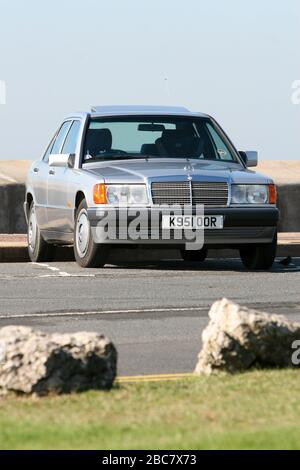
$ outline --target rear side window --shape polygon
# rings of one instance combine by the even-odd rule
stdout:
[[[55,136],[50,143],[44,155],[43,160],[46,162],[50,161],[49,160],[49,156],[50,154],[55,141],[55,137],[56,138]]]
[[[76,152],[76,147],[78,139],[80,127],[81,124],[80,121],[73,121],[71,128],[70,128],[64,144],[61,153],[66,154],[75,154]]]
[[[54,144],[50,152],[52,154],[59,154],[67,134],[72,123],[72,121],[67,121],[65,122],[64,122],[60,129],[58,133]]]

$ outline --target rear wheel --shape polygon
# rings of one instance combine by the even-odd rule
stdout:
[[[182,249],[181,252],[182,259],[185,261],[200,262],[204,262],[207,256],[207,254],[208,250],[205,248],[200,249],[202,250],[188,250]]]
[[[39,228],[37,222],[35,209],[34,204],[32,201],[29,211],[28,216],[28,228],[27,235],[28,247],[28,251],[29,257],[32,262],[48,262],[54,259],[56,249],[54,245],[49,244],[43,239]]]
[[[87,211],[87,205],[85,200],[83,200],[77,209],[75,219],[74,248],[75,259],[80,266],[86,268],[103,267],[105,264],[108,256],[109,250],[108,246],[104,244],[102,245],[94,243]]]
[[[245,247],[240,249],[240,256],[242,261],[244,265],[247,269],[258,270],[267,270],[271,268],[274,262],[276,256],[277,244],[277,231],[272,242],[268,244],[260,244],[252,246]]]

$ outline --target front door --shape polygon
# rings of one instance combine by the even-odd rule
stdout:
[[[58,232],[69,233],[73,231],[72,223],[73,217],[73,205],[70,196],[71,181],[73,170],[67,166],[51,166],[48,171],[47,198],[47,206],[48,230]],[[61,129],[62,133],[60,141],[53,146],[51,154],[60,154],[63,159],[66,154],[75,154],[78,137],[81,123],[77,120],[71,120],[64,123]]]

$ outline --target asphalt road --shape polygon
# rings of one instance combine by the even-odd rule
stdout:
[[[201,266],[175,261],[156,262],[151,265],[131,264],[120,266],[110,265],[103,269],[82,270],[73,262],[57,262],[45,264],[22,263],[18,264],[0,264],[0,327],[9,324],[27,325],[46,331],[68,332],[81,330],[94,331],[105,334],[114,341],[119,352],[119,375],[130,375],[192,371],[201,345],[201,333],[208,321],[208,311],[212,302],[225,296],[238,302],[270,312],[286,314],[289,318],[300,321],[300,258],[293,261],[292,265],[285,267],[276,262],[271,272],[247,272],[238,260],[208,260]]]

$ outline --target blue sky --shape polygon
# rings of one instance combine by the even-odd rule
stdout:
[[[0,0],[0,80],[6,81],[6,105],[0,105],[0,159],[38,159],[64,115],[76,110],[88,110],[92,104],[165,104],[184,105],[195,111],[202,111],[213,115],[225,129],[239,149],[260,151],[260,159],[300,159],[300,106],[291,103],[292,82],[300,78],[300,0],[253,0],[249,2],[238,0],[108,0],[25,0]]]

